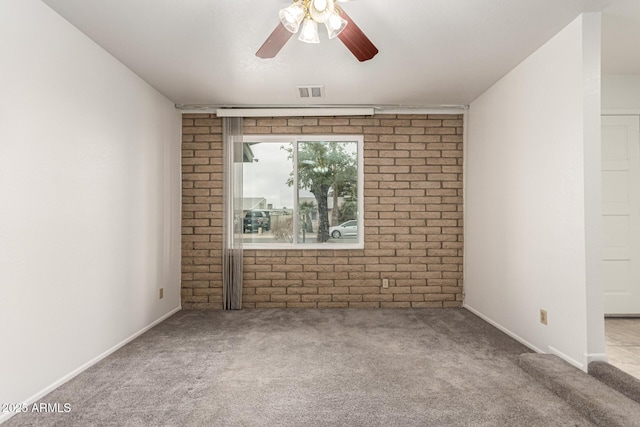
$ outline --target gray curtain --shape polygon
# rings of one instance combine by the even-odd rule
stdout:
[[[229,310],[242,309],[243,254],[242,249],[243,217],[243,185],[242,181],[243,153],[243,143],[242,138],[243,118],[227,117],[223,119],[224,186],[223,249],[223,291],[224,309]]]

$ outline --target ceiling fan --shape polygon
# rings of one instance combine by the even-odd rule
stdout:
[[[294,0],[293,4],[279,11],[280,22],[255,55],[261,58],[274,58],[290,38],[300,29],[299,40],[309,43],[319,43],[317,27],[319,23],[325,25],[330,39],[337,37],[352,53],[359,61],[363,62],[372,59],[379,51],[362,31],[334,0]]]

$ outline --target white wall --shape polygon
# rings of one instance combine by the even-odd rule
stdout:
[[[640,75],[602,75],[602,107],[603,111],[612,110],[630,110],[636,113],[640,112]]]
[[[600,14],[585,14],[573,22],[471,104],[469,112],[465,178],[465,303],[468,308],[538,351],[555,353],[584,369],[589,357],[603,358],[604,348],[601,292],[599,288],[600,142],[599,118],[600,100],[599,57]],[[548,326],[539,322],[539,309],[547,309]]]
[[[0,403],[17,403],[34,398],[112,348],[180,307],[180,117],[173,104],[38,0],[2,0],[0,8],[0,236]],[[164,286],[165,298],[158,300],[159,288]]]

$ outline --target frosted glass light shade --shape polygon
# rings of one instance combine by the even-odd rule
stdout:
[[[288,30],[293,33],[297,32],[302,21],[305,15],[305,11],[304,7],[301,2],[296,2],[284,9],[280,10],[279,15],[280,20],[284,27]]]
[[[341,17],[335,12],[334,12],[325,23],[329,39],[332,39],[338,36],[346,27],[348,23],[346,20]]]
[[[334,12],[334,0],[311,0],[309,7],[309,14],[313,20],[319,23],[325,23]]]
[[[303,22],[301,29],[300,34],[298,38],[301,41],[308,43],[319,43],[319,39],[317,27],[317,23],[310,18],[306,18]]]

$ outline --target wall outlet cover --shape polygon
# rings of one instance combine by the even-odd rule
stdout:
[[[547,311],[542,309],[540,311],[540,323],[547,325],[548,320],[547,317]]]

